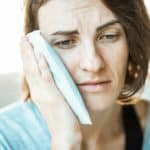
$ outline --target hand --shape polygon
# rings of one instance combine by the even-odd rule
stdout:
[[[21,50],[21,54],[22,56],[24,73],[28,84],[29,86],[31,98],[35,104],[36,104],[44,118],[47,123],[50,132],[52,137],[52,146],[56,148],[59,144],[60,145],[62,150],[63,144],[67,147],[71,147],[74,143],[79,144],[82,138],[82,134],[81,132],[79,123],[77,119],[66,102],[65,99],[55,85],[55,83],[49,70],[45,57],[41,54],[37,56],[35,56],[34,50],[31,43],[28,41],[27,37],[23,37],[20,44]]]

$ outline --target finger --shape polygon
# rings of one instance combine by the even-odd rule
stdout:
[[[21,55],[23,62],[23,66],[25,73],[27,76],[27,78],[33,78],[34,76],[34,80],[35,79],[40,77],[40,72],[38,67],[37,60],[35,56],[33,48],[31,44],[27,39],[28,38],[23,37],[21,40],[20,46],[21,48]]]
[[[41,75],[42,78],[47,82],[51,82],[52,84],[53,80],[52,75],[50,69],[46,60],[43,54],[41,53],[39,53],[38,56],[38,63]]]

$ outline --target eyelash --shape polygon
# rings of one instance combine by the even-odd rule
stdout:
[[[119,39],[120,35],[120,33],[111,33],[109,34],[105,34],[101,36],[98,37],[98,41],[99,40],[102,42],[114,42]]]
[[[119,39],[120,35],[120,33],[109,33],[111,34],[106,34],[99,36],[98,35],[98,39],[97,37],[98,41],[100,40],[100,42],[114,42]],[[57,42],[54,43],[54,46],[56,46],[61,49],[69,49],[73,48],[76,44],[76,40],[74,39],[70,39],[72,40],[65,40]],[[66,42],[70,43],[71,41],[71,45],[69,44],[65,45],[67,44],[63,44]]]
[[[68,46],[69,44],[66,45],[65,44],[62,44],[66,42],[71,42],[73,45],[71,45],[70,47],[73,47],[75,45],[75,42],[77,41],[72,39],[72,40],[63,40],[63,41],[59,41],[59,42],[54,43],[54,45],[60,47],[60,48],[65,49],[65,48],[69,48],[69,46]],[[59,46],[62,46],[63,45],[64,47],[63,48]],[[65,47],[66,46],[66,47]]]

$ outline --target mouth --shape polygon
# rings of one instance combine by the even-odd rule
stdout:
[[[89,82],[81,84],[76,85],[80,88],[79,89],[83,91],[95,93],[96,92],[104,92],[105,91],[109,88],[111,81],[109,80],[105,81],[97,82]]]

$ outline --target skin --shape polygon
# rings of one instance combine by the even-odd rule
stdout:
[[[108,121],[112,117],[116,118],[117,121],[120,116],[119,113],[120,109],[115,102],[121,90],[124,85],[124,81],[126,73],[127,62],[128,56],[128,50],[126,38],[124,31],[120,23],[115,23],[111,25],[106,26],[102,28],[97,32],[95,29],[114,20],[116,21],[117,17],[99,0],[89,0],[87,1],[79,0],[79,2],[75,2],[70,0],[66,1],[54,0],[56,1],[50,1],[45,5],[40,8],[38,16],[39,28],[46,38],[48,42],[52,45],[61,57],[66,66],[74,79],[75,83],[81,83],[90,80],[100,79],[101,80],[111,80],[111,83],[105,89],[100,92],[92,93],[80,89],[94,122],[94,125],[91,127],[83,126],[82,129],[85,133],[85,139],[88,135],[88,140],[94,136],[94,140],[100,133],[103,135],[101,130],[109,123]],[[53,33],[60,31],[69,31],[76,30],[79,32],[76,34],[63,35],[59,34],[53,35]],[[56,44],[57,42],[61,42],[67,40],[66,43],[62,43]],[[115,35],[109,38],[105,35]],[[120,131],[122,127],[117,126]],[[92,17],[92,23],[90,22]]]
[[[105,89],[101,92],[93,93],[89,93],[85,91],[81,90],[81,91],[88,106],[91,111],[103,111],[107,109],[114,103],[118,96],[121,90],[124,85],[124,80],[126,72],[127,61],[128,57],[128,49],[125,35],[122,26],[118,23],[108,26],[104,28],[98,32],[96,32],[96,28],[117,19],[112,13],[109,9],[108,9],[98,0],[93,1],[93,0],[75,2],[71,1],[72,0],[60,2],[60,0],[56,0],[54,1],[49,1],[47,4],[40,8],[38,17],[39,21],[39,27],[42,32],[46,37],[48,42],[52,45],[59,54],[74,79],[75,83],[82,83],[88,80],[111,80],[111,84]],[[77,30],[80,34],[63,36],[64,35],[50,35],[53,33],[60,30],[63,31],[73,30]],[[55,45],[57,41],[71,40],[66,42],[66,46],[63,42],[59,45]],[[105,35],[114,35],[120,33],[119,37],[115,36],[113,38],[105,37]],[[48,15],[50,14],[56,14],[54,15]],[[92,25],[91,22],[91,17],[92,19]]]
[[[35,102],[43,115],[54,138],[57,142],[70,139],[70,137],[76,138],[74,137],[82,137],[82,143],[83,149],[89,150],[94,149],[96,150],[100,148],[104,150],[109,149],[114,149],[119,150],[124,149],[124,134],[121,122],[121,107],[116,102],[117,99],[123,87],[126,74],[128,55],[129,54],[127,40],[122,26],[118,21],[116,16],[99,0],[68,0],[64,1],[60,0],[56,0],[52,1],[49,1],[39,9],[38,18],[39,28],[46,39],[59,54],[75,82],[77,84],[82,83],[88,80],[110,80],[109,84],[101,88],[100,92],[89,92],[79,87],[79,89],[83,97],[89,111],[93,123],[91,126],[79,124],[62,96],[54,86],[54,82],[51,80],[51,76],[47,66],[46,61],[42,55],[35,58],[32,51],[33,47],[27,42],[29,42],[26,38],[26,43],[22,44],[22,55],[24,63],[24,67],[29,85],[32,99],[36,100]],[[72,34],[63,35],[58,31],[73,31],[77,31]],[[70,136],[61,136],[62,131],[65,131]],[[62,148],[62,141],[61,143],[53,144],[60,150],[59,144]],[[79,131],[79,136],[72,136]],[[63,148],[66,149],[72,149],[68,146]],[[145,115],[144,111],[141,117],[142,119]],[[41,82],[41,76],[45,80]],[[35,59],[37,60],[38,64],[35,63]],[[58,101],[58,99],[62,99],[62,101]],[[99,31],[96,30],[99,26]],[[50,82],[52,86],[49,85]]]
[[[101,1],[97,0],[90,0],[86,1],[80,0],[77,3],[71,0],[67,1],[54,0],[56,1],[50,1],[45,5],[40,8],[38,16],[39,26],[40,30],[46,38],[48,42],[52,45],[61,57],[66,66],[73,78],[76,83],[82,83],[88,80],[94,80],[98,79],[103,80],[110,80],[111,82],[108,86],[101,91],[94,93],[85,91],[81,89],[80,90],[87,106],[89,110],[94,123],[93,127],[82,126],[82,129],[86,138],[88,134],[88,142],[94,135],[95,139],[102,131],[103,127],[108,124],[111,117],[118,121],[120,108],[116,104],[115,102],[120,93],[121,90],[124,85],[127,64],[128,54],[128,50],[125,33],[120,23],[115,23],[100,29],[99,31],[95,31],[98,27],[118,19]],[[69,31],[76,30],[79,32],[76,34],[62,35],[58,34],[54,35],[52,34],[59,31]],[[67,40],[71,40],[65,42],[67,43],[56,44],[56,42],[61,42]],[[122,128],[117,125],[117,126],[119,130],[119,132]],[[105,35],[111,35],[108,37]]]

